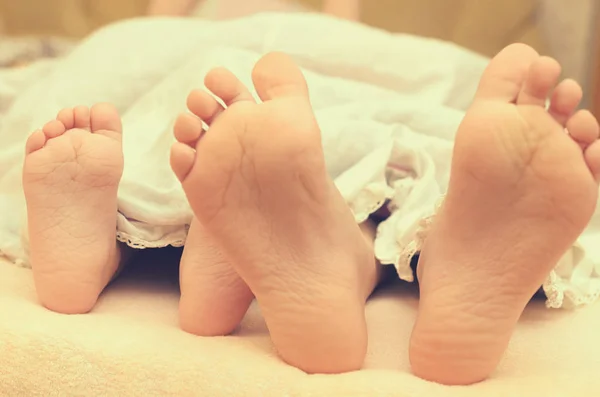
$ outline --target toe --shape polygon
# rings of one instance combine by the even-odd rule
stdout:
[[[223,106],[209,93],[203,90],[193,90],[189,95],[187,99],[187,106],[189,110],[207,124],[210,125],[224,110]]]
[[[556,85],[561,72],[560,64],[552,58],[546,57],[539,57],[530,67],[527,77],[517,98],[517,104],[522,105],[529,105],[545,107],[550,93]]]
[[[476,99],[487,99],[498,100],[506,102],[515,102],[518,96],[532,64],[539,58],[539,54],[530,47],[524,44],[512,44],[504,49],[494,57],[484,72],[477,91]]]
[[[101,103],[93,106],[90,111],[89,119],[91,131],[95,133],[101,133],[105,135],[109,135],[114,138],[120,138],[122,131],[122,122],[117,110],[115,107],[109,104]]]
[[[57,137],[63,134],[66,130],[66,129],[63,123],[57,120],[53,120],[44,125],[42,129],[47,138],[49,139]]]
[[[226,106],[230,106],[236,102],[245,101],[254,101],[254,98],[248,89],[232,72],[225,68],[220,67],[212,70],[206,75],[204,83],[207,88],[218,97],[221,98]]]
[[[549,112],[556,121],[564,127],[577,108],[583,96],[583,92],[581,87],[578,83],[571,79],[565,79],[555,89],[552,95],[549,108]]]
[[[177,142],[172,145],[171,149],[170,160],[171,167],[177,178],[182,182],[186,179],[193,167],[195,160],[196,153],[194,149],[187,145],[180,142]]]
[[[594,176],[597,181],[600,180],[600,141],[596,141],[588,146],[584,153],[584,157],[589,168],[591,172]]]
[[[598,124],[594,116],[587,110],[580,110],[571,117],[570,117],[566,123],[566,128],[570,136],[576,141],[584,147],[586,147],[596,141],[597,141],[600,133]]]
[[[203,132],[203,127],[202,122],[199,118],[187,113],[182,113],[184,114],[180,114],[176,120],[174,127],[174,135],[177,141],[188,145],[195,148],[196,143],[201,136]]]
[[[32,133],[29,137],[26,142],[26,147],[25,149],[27,155],[42,148],[45,144],[46,140],[46,136],[42,130],[37,130]]]
[[[57,120],[58,120],[65,126],[66,130],[68,130],[74,128],[75,121],[74,120],[74,110],[71,108],[65,108],[60,111],[57,116]]]
[[[252,79],[258,94],[262,101],[266,101],[281,97],[295,96],[308,97],[308,89],[307,84],[302,72],[289,56],[282,53],[274,52],[266,55],[258,61],[252,73]]]
[[[90,111],[88,107],[84,106],[78,106],[74,108],[74,128],[85,129],[89,130],[90,126]]]

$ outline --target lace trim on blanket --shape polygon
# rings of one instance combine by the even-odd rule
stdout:
[[[580,288],[572,281],[566,278],[560,276],[555,268],[548,276],[542,286],[544,292],[547,298],[545,304],[547,308],[557,309],[562,308],[574,308],[591,304],[600,299],[600,286],[593,287],[588,285],[584,290]],[[445,196],[439,199],[439,201],[433,214],[421,220],[411,242],[401,249],[395,264],[399,277],[403,280],[410,282],[414,281],[414,275],[410,264],[414,256],[418,254],[421,250],[429,232],[435,216],[439,211],[443,203]],[[566,259],[573,261],[571,257]],[[577,266],[575,262],[572,267]]]
[[[358,193],[348,204],[354,216],[356,222],[360,224],[366,221],[370,215],[374,213],[382,207],[387,201],[393,197],[394,189],[383,183],[372,183],[361,189]]]
[[[547,299],[545,304],[547,308],[555,309],[564,308],[575,308],[592,304],[600,298],[600,288],[591,288],[587,292],[578,291],[574,291],[573,287],[571,282],[559,276],[556,271],[553,270],[547,278],[543,285],[543,289]]]
[[[169,246],[178,247],[183,247],[186,239],[164,239],[156,241],[147,241],[119,231],[116,238],[120,242],[124,243],[128,246],[135,249],[142,249],[161,248]],[[6,258],[15,265],[24,268],[32,268],[28,260],[28,252],[21,257],[12,258],[4,255],[0,252],[0,257]],[[28,243],[26,239],[22,239],[25,252],[27,251]]]
[[[400,278],[405,281],[410,282],[414,282],[414,274],[410,265],[413,258],[416,255],[421,251],[424,243],[433,223],[436,214],[442,206],[445,196],[442,196],[435,206],[435,210],[433,214],[422,219],[419,223],[413,239],[402,249],[401,249],[395,264],[396,269]]]
[[[124,232],[120,231],[117,234],[117,241],[124,243],[128,246],[135,249],[163,248],[168,246],[179,247],[183,247],[185,243],[185,239],[164,239],[156,241],[147,241],[143,239],[136,237],[130,235]]]

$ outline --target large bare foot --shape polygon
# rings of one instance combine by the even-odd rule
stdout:
[[[120,254],[116,243],[117,191],[123,168],[123,157],[121,143],[121,122],[115,108],[103,104],[94,106],[91,110],[86,107],[62,110],[54,120],[46,124],[42,130],[35,131],[26,142],[26,155],[23,171],[23,184],[27,203],[30,256],[37,292],[41,303],[49,309],[66,314],[86,313],[92,309],[99,295],[114,274],[118,266]]]
[[[584,229],[594,212],[598,191],[597,175],[600,170],[600,147],[597,122],[588,111],[574,112],[581,98],[581,88],[569,79],[554,87],[561,71],[558,62],[540,55],[526,45],[512,45],[505,49],[491,61],[481,81],[476,98],[457,133],[449,189],[446,198],[423,248],[418,267],[421,295],[419,313],[413,332],[410,347],[410,357],[414,373],[422,378],[446,384],[468,384],[483,380],[493,372],[506,348],[514,328],[524,308],[551,270]],[[549,109],[545,109],[547,98],[552,91]]]
[[[197,142],[179,138],[172,150],[171,162],[174,171],[181,181],[195,215],[257,298],[274,343],[283,359],[292,365],[311,373],[343,372],[360,368],[365,356],[367,343],[364,304],[376,281],[377,270],[372,247],[363,236],[348,207],[326,172],[320,133],[310,105],[306,84],[301,72],[288,57],[273,52],[258,62],[253,72],[253,81],[263,103],[256,104],[247,88],[227,70],[217,69],[208,74],[205,81],[207,87],[227,105],[225,110],[208,92],[196,91],[189,96],[188,105],[192,112],[211,127]],[[198,119],[195,133],[183,134],[193,136],[201,135],[201,124]]]

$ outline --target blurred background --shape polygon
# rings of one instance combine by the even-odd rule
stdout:
[[[600,36],[599,15],[600,1],[594,0],[362,0],[360,10],[360,20],[367,24],[394,32],[402,32],[448,40],[483,54],[491,56],[507,44],[514,42],[526,42],[542,53],[556,57],[563,64],[565,76],[577,79],[587,88],[587,101],[593,104],[595,98],[600,99],[599,70],[596,66],[600,47],[595,37]],[[0,0],[0,34],[6,39],[0,43],[0,53],[8,37],[28,35],[45,36],[66,36],[74,39],[82,37],[104,25],[121,19],[147,15],[151,0]],[[236,17],[263,10],[319,10],[323,5],[321,0],[203,0],[188,12],[190,17],[217,19]]]

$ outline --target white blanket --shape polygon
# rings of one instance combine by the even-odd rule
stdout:
[[[375,253],[382,262],[396,265],[402,278],[412,279],[404,255],[414,238],[420,220],[433,213],[436,201],[446,189],[454,133],[472,97],[486,59],[448,43],[404,35],[395,35],[356,24],[314,14],[265,14],[226,22],[172,19],[144,19],[125,22],[105,28],[90,37],[64,59],[33,65],[27,68],[0,72],[0,111],[5,111],[0,118],[0,205],[4,210],[0,222],[0,251],[15,261],[25,263],[27,256],[21,238],[24,215],[20,178],[24,142],[28,134],[55,116],[60,108],[104,102],[114,103],[123,116],[126,165],[119,195],[119,239],[135,247],[155,247],[183,244],[192,214],[179,185],[168,167],[168,151],[172,139],[170,131],[176,114],[185,109],[185,97],[190,89],[201,87],[205,72],[216,66],[226,66],[248,84],[253,63],[264,53],[277,50],[290,54],[304,70],[311,92],[311,99],[323,132],[323,141],[329,172],[360,222],[387,198],[391,201],[392,217],[379,226]],[[561,306],[566,295],[566,303],[577,304],[589,301],[600,288],[594,265],[600,263],[600,249],[594,248],[598,228],[592,228],[565,257],[549,279],[546,288],[551,306]]]

